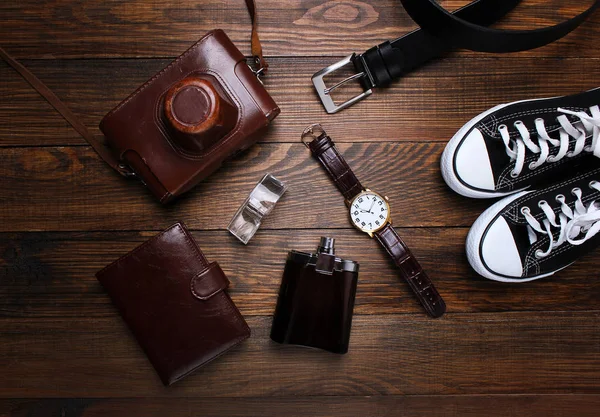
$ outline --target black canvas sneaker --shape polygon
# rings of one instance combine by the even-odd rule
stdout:
[[[575,173],[572,178],[542,189],[522,191],[502,199],[485,211],[474,223],[468,235],[466,244],[468,260],[475,271],[486,278],[506,282],[524,282],[546,277],[568,266],[581,256],[589,252],[600,244],[600,167],[587,172]]]
[[[462,195],[474,198],[490,198],[508,195],[535,185],[555,181],[566,173],[584,166],[592,168],[600,165],[600,99],[600,87],[581,94],[554,98],[522,101],[496,106],[473,119],[460,129],[447,145],[441,160],[442,176],[451,189]]]

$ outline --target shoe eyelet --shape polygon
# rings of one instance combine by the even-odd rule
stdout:
[[[499,131],[503,130],[507,130],[508,128],[506,124],[502,124],[498,126],[498,129]]]
[[[510,175],[512,178],[516,178],[520,175],[514,171],[511,171]]]
[[[550,157],[546,158],[546,162],[549,163],[553,163],[558,161],[552,156],[548,156]]]
[[[513,124],[516,128],[516,126],[520,126],[524,124],[523,123],[521,120],[518,120],[513,123]]]
[[[542,206],[547,205],[548,205],[547,201],[543,200],[542,200],[540,201],[539,201],[537,205],[538,205],[539,208],[542,208]]]
[[[544,122],[544,119],[542,118],[537,118],[536,117],[535,122]]]
[[[562,194],[560,194],[556,196],[555,199],[557,202],[564,203],[566,199],[564,195]]]
[[[594,186],[598,186],[600,183],[598,181],[594,180],[593,180],[591,181],[590,181],[588,185],[591,189],[596,190],[594,187]]]
[[[526,214],[530,214],[531,211],[529,207],[525,206],[523,206],[520,210],[521,214],[526,215]]]
[[[533,171],[534,170],[538,167],[535,162],[533,162],[528,165],[529,169]]]
[[[571,189],[571,194],[576,197],[577,197],[576,193],[579,192],[581,192],[581,189],[578,187]]]
[[[540,259],[544,258],[543,251],[538,249],[538,250],[535,251],[535,257],[536,259]]]

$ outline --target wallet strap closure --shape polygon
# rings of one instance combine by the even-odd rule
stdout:
[[[203,270],[194,276],[191,281],[191,291],[195,297],[203,301],[210,299],[211,297],[225,289],[229,286],[229,281],[217,262],[212,262]]]

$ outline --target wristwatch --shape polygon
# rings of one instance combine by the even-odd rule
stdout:
[[[442,316],[446,309],[445,303],[429,278],[404,242],[393,228],[388,197],[382,195],[362,186],[360,182],[336,148],[334,143],[319,124],[314,124],[305,129],[302,135],[301,140],[310,150],[315,158],[321,163],[345,198],[346,204],[349,208],[350,221],[356,228],[374,238],[383,246],[398,268],[402,277],[406,280],[418,299],[429,315],[435,318]]]

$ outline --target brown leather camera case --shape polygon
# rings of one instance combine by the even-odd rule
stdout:
[[[213,30],[172,63],[139,88],[130,96],[104,117],[100,125],[109,145],[123,163],[131,169],[147,186],[163,204],[187,191],[219,168],[224,161],[255,143],[269,124],[281,111],[247,64],[244,57],[222,30]]]

